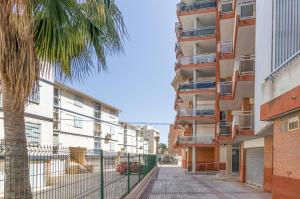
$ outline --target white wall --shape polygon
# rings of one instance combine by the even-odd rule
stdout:
[[[254,126],[255,124],[255,133],[258,133],[267,123],[260,121],[260,107],[262,103],[262,98],[263,94],[262,85],[265,79],[271,72],[271,64],[272,42],[272,0],[265,0],[261,1],[256,1],[256,47],[255,51],[256,55],[255,83],[255,121]]]
[[[214,137],[215,135],[215,124],[198,124],[196,127],[196,136],[206,136],[204,137],[209,136]]]

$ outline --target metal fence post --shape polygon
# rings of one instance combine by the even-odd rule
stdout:
[[[128,153],[128,157],[127,162],[128,160],[127,165],[127,169],[128,183],[128,188],[127,186],[128,190],[127,191],[129,194],[130,190],[130,153]]]
[[[101,185],[100,192],[100,199],[104,199],[104,163],[103,150],[100,150],[100,187]]]
[[[140,154],[138,155],[139,159],[139,166],[138,164],[139,168],[139,183],[141,180],[141,155]]]

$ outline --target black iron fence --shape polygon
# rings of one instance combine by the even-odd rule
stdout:
[[[0,145],[0,198],[19,198],[58,199],[81,198],[94,199],[99,198],[104,199],[116,199],[125,197],[143,178],[146,175],[156,166],[157,160],[156,155],[129,154],[105,152],[101,150],[88,150],[84,148],[76,147],[54,147],[28,146],[27,149],[16,146],[13,147],[5,145]]]

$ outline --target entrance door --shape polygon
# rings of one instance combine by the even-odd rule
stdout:
[[[239,149],[232,149],[232,172],[235,173],[239,173]]]

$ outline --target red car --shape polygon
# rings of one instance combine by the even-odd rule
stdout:
[[[143,165],[138,163],[139,162],[131,162],[130,165],[130,173],[138,173],[140,169],[142,171],[144,166]],[[116,168],[117,172],[119,172],[121,174],[127,174],[127,167],[128,163],[126,162],[122,162],[118,164]]]

